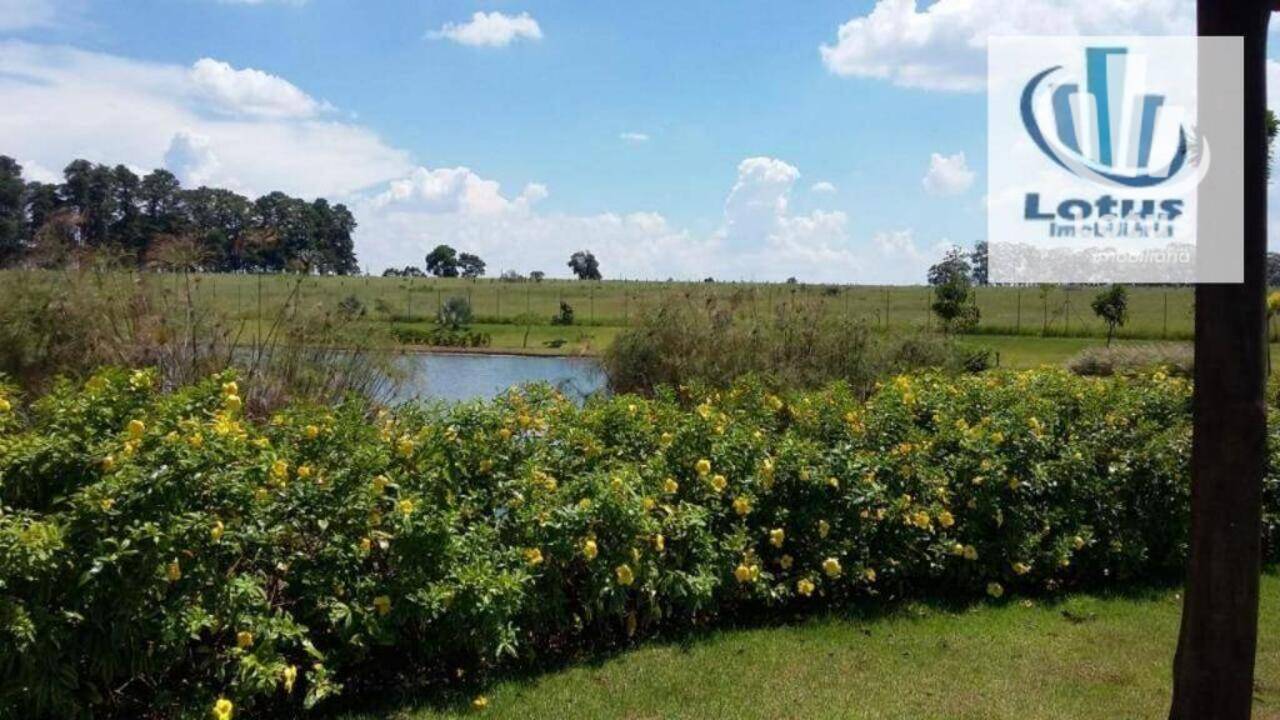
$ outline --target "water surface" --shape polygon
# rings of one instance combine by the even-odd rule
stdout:
[[[463,401],[492,398],[513,386],[541,382],[550,384],[569,397],[580,400],[605,388],[606,378],[596,360],[588,358],[552,357],[487,354],[436,353],[408,353],[397,360],[398,367],[404,371],[404,376],[392,396],[394,401],[425,400]]]

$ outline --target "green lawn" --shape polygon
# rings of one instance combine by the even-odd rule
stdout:
[[[721,631],[684,643],[652,643],[598,662],[587,662],[537,677],[507,680],[479,690],[489,701],[484,716],[495,718],[738,718],[1012,719],[1026,720],[1162,718],[1167,711],[1171,660],[1176,640],[1180,603],[1175,591],[1151,591],[1128,597],[1074,596],[1048,605],[1013,600],[1000,606],[982,605],[958,612],[916,605],[882,619],[814,619],[783,627]],[[1259,720],[1280,719],[1280,577],[1264,577],[1254,717]],[[342,720],[393,718],[420,720],[475,715],[468,695],[451,703],[393,700],[361,713],[342,716]]]

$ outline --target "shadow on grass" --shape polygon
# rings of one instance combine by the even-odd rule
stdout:
[[[1097,601],[1156,602],[1166,600],[1182,587],[1175,577],[1123,585],[1074,588],[1071,593],[1009,596],[1000,599],[967,597],[929,597],[925,596],[868,598],[833,609],[809,613],[801,606],[790,606],[784,611],[761,607],[742,611],[734,618],[717,618],[707,623],[668,628],[632,642],[616,633],[577,643],[486,675],[460,681],[445,679],[441,673],[401,667],[397,682],[356,689],[321,706],[317,717],[339,720],[354,720],[358,718],[399,718],[420,710],[461,713],[470,712],[473,699],[499,683],[531,684],[543,677],[571,668],[599,668],[622,655],[641,648],[668,648],[687,653],[733,632],[804,627],[833,622],[857,625],[868,636],[877,624],[889,621],[913,621],[941,615],[961,616],[976,611],[1017,607],[1026,600],[1033,600],[1036,610],[1056,612],[1065,623],[1080,624],[1098,619],[1092,605]],[[413,676],[430,680],[408,680]]]

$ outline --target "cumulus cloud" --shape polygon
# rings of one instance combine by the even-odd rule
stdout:
[[[1165,35],[1194,34],[1194,3],[1190,0],[1098,0],[1086,3],[1069,0],[940,0],[921,9],[917,0],[878,0],[869,13],[854,18],[839,26],[835,43],[819,47],[824,65],[835,75],[883,79],[902,86],[955,91],[979,91],[985,86],[985,45],[989,35],[1115,35],[1138,34]]]
[[[810,188],[810,192],[817,194],[832,194],[838,191],[837,190],[836,186],[832,183],[828,181],[820,181],[814,183]]]
[[[526,11],[517,16],[507,15],[499,11],[490,12],[476,11],[469,22],[461,23],[447,23],[438,30],[429,33],[429,37],[439,39],[447,39],[463,45],[474,46],[504,47],[519,39],[540,40],[543,36],[540,26]]]
[[[283,78],[252,68],[236,69],[227,63],[208,58],[202,58],[194,63],[189,74],[191,82],[197,92],[211,102],[212,106],[223,112],[271,118],[306,118],[316,116],[325,106]]]
[[[192,67],[127,59],[118,56],[63,47],[11,41],[0,43],[0,132],[6,145],[33,163],[60,169],[73,157],[146,169],[165,166],[169,160],[211,184],[233,185],[250,195],[279,189],[296,195],[341,197],[406,174],[412,167],[405,152],[389,146],[368,128],[315,115],[319,104],[289,82],[264,73],[250,74],[215,61]]]
[[[636,144],[648,142],[651,138],[648,134],[637,132],[624,132],[619,134],[619,139],[627,143]]]
[[[936,195],[954,195],[962,193],[971,187],[976,174],[968,168],[964,152],[960,152],[949,156],[945,156],[938,153],[931,154],[929,167],[922,181],[923,186],[928,193]]]
[[[164,156],[164,164],[185,186],[194,187],[208,184],[219,173],[221,163],[207,136],[184,129],[174,135]]]

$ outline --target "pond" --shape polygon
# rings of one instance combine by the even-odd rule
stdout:
[[[405,376],[392,396],[394,401],[425,400],[463,401],[492,398],[513,386],[543,381],[557,388],[568,397],[579,401],[605,388],[607,380],[597,361],[587,358],[527,356],[491,354],[435,353],[413,353],[404,355],[397,361]]]

